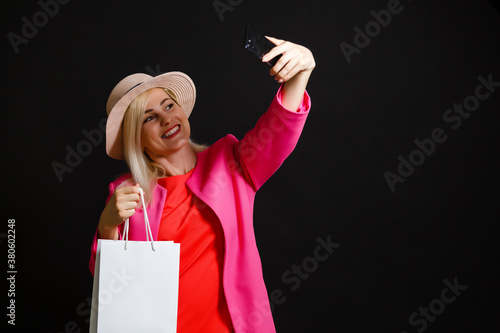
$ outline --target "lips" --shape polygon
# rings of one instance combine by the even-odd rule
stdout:
[[[165,131],[161,137],[162,138],[164,138],[168,139],[173,137],[177,135],[180,131],[180,125],[174,125],[174,126],[170,128],[166,131]]]

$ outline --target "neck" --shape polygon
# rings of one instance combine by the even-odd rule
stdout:
[[[192,148],[190,144],[186,144],[185,146],[177,151],[172,153],[167,156],[150,156],[151,159],[163,167],[166,173],[166,176],[182,175],[187,173],[191,170],[196,166],[197,158],[196,154]]]

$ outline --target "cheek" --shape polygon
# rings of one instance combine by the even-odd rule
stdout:
[[[186,130],[186,134],[189,138],[190,137],[191,131],[190,125],[188,121],[185,121],[184,126]]]
[[[141,148],[143,151],[145,146],[146,146],[150,143],[151,139],[151,129],[147,126],[143,126],[141,130],[140,141],[141,139],[140,145],[141,143]]]
[[[187,117],[183,114],[183,116],[181,120],[182,124],[185,129],[186,134],[189,138],[190,137],[191,131],[191,129],[189,121]]]

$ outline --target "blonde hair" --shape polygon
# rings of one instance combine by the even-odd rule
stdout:
[[[141,132],[143,121],[142,121],[147,102],[151,89],[142,93],[135,98],[128,107],[124,115],[122,126],[124,156],[132,175],[130,179],[122,183],[120,186],[131,186],[138,182],[145,193],[145,197],[147,205],[151,201],[153,189],[157,182],[157,179],[166,176],[166,172],[162,166],[152,161],[146,153],[141,150]],[[190,138],[189,143],[194,152],[198,153],[208,148],[208,146],[195,143]],[[170,89],[162,88],[175,103],[182,107],[179,103],[174,93]]]

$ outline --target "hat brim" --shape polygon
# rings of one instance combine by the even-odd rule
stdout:
[[[124,114],[130,104],[137,96],[146,91],[153,88],[166,88],[173,91],[180,105],[187,117],[189,117],[193,109],[196,97],[196,89],[194,84],[190,77],[181,72],[168,72],[152,78],[136,86],[126,93],[114,106],[109,113],[106,126],[106,151],[109,156],[116,159],[121,160],[125,159],[123,151],[123,137],[122,126]]]

